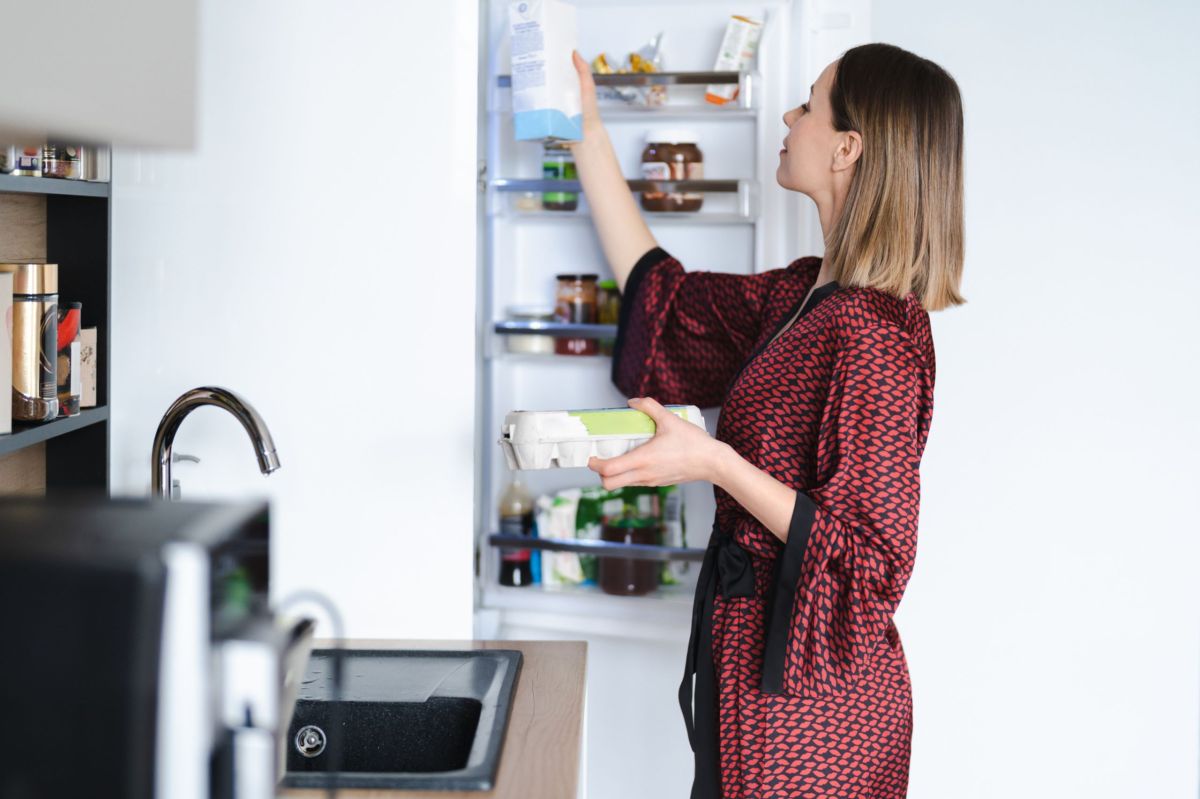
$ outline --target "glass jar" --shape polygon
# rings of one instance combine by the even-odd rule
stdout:
[[[46,144],[42,150],[42,176],[47,177],[78,180],[82,178],[81,169],[81,147],[72,145],[58,145]]]
[[[685,130],[652,130],[647,133],[645,147],[642,154],[642,175],[645,180],[677,181],[684,180],[700,180],[704,178],[703,157],[698,145],[698,136],[694,132]],[[687,192],[642,191],[641,204],[644,210],[655,212],[694,212],[700,210],[703,200],[703,193]]]
[[[616,281],[609,279],[598,282],[598,324],[619,324],[621,298]],[[613,355],[614,343],[614,338],[601,338],[599,342],[600,354],[609,356]]]
[[[507,351],[512,353],[535,354],[553,354],[555,350],[555,343],[553,337],[541,334],[510,334],[505,337]],[[506,317],[511,321],[552,323],[556,319],[554,307],[530,306],[509,306]]]
[[[600,559],[598,582],[605,593],[627,596],[648,594],[658,588],[661,565],[659,561],[606,556]],[[601,539],[607,542],[631,544],[661,545],[661,527],[657,519],[651,516],[627,514],[606,520],[602,527]]]
[[[555,277],[558,281],[555,314],[555,320],[562,323],[583,324],[595,324],[597,319],[597,286],[598,274],[560,274]],[[555,341],[555,352],[559,354],[574,355],[596,355],[599,351],[597,340],[593,338],[557,337]]]
[[[571,151],[564,142],[549,142],[544,145],[543,158],[543,180],[569,180],[573,181],[578,179],[575,162]],[[576,211],[578,204],[578,194],[574,192],[542,192],[542,207],[547,210],[558,211]]]

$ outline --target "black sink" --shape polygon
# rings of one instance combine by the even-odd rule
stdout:
[[[319,788],[381,788],[426,790],[493,790],[522,656],[518,650],[342,650],[342,691],[335,697],[333,675],[336,650],[322,649],[313,651],[296,702],[290,728],[284,742],[287,748],[285,786]]]

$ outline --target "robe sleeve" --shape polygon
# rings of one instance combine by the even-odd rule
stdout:
[[[752,351],[760,335],[768,299],[783,280],[796,279],[802,259],[786,267],[749,275],[702,271],[685,271],[681,263],[660,247],[653,248],[638,261],[625,283],[612,365],[612,381],[626,397],[650,396],[664,404],[692,404],[706,408],[722,404],[729,384]]]
[[[922,447],[918,429],[922,400],[923,361],[903,329],[882,325],[858,331],[839,347],[821,427],[821,459],[830,462],[818,475],[820,485],[798,492],[784,548],[778,560],[767,607],[767,632],[761,688],[765,692],[801,696],[836,694],[849,689],[879,649],[914,566],[919,508],[919,465]]]

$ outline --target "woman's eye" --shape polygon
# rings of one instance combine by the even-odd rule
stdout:
[[[808,103],[806,103],[801,105],[801,108],[807,113],[809,110]]]

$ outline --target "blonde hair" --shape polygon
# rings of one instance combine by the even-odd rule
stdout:
[[[926,310],[935,311],[967,302],[959,293],[964,255],[963,208],[963,128],[961,99],[956,81],[938,65],[895,46],[875,43],[848,49],[838,62],[830,91],[834,129],[859,132],[863,150],[856,164],[844,209],[827,239],[825,257],[832,265],[832,277],[842,286],[871,286],[902,299],[912,290]]]

